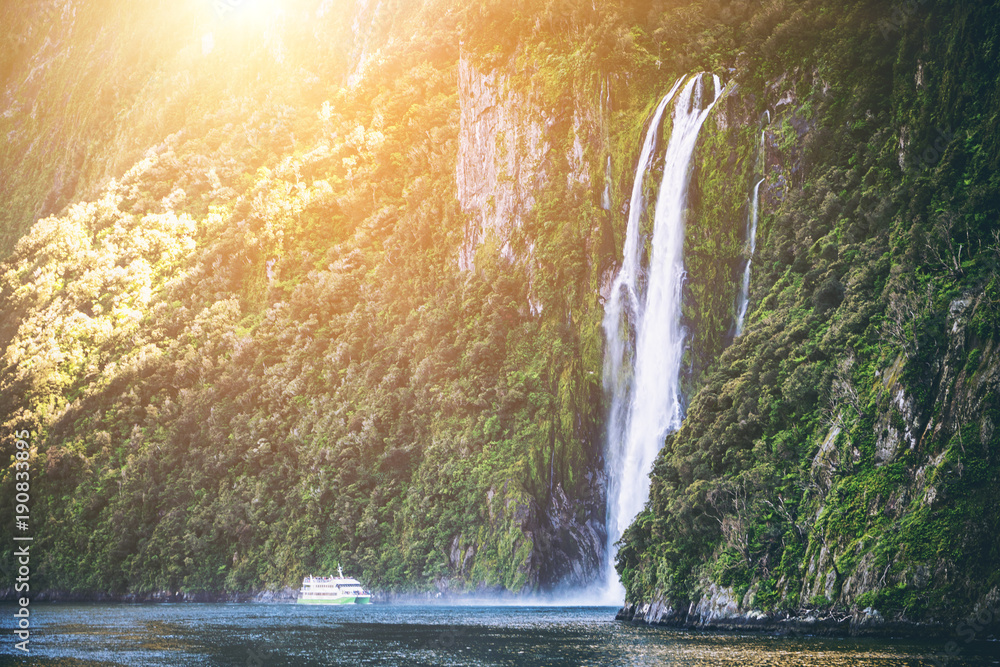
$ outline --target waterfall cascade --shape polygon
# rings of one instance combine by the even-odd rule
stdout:
[[[749,242],[749,252],[743,276],[737,307],[737,317],[734,336],[738,337],[742,334],[749,301],[749,290],[752,259],[756,245],[756,234],[758,219],[759,189],[765,178],[761,178],[754,187],[752,197],[751,212],[748,218],[748,226],[747,235]]]
[[[685,212],[691,160],[700,129],[722,92],[719,77],[702,74],[679,80],[658,105],[644,141],[631,194],[622,265],[614,281],[603,323],[607,344],[604,369],[605,387],[610,396],[606,456],[608,480],[607,532],[608,536],[606,578],[603,597],[607,603],[620,603],[625,595],[614,568],[615,544],[648,499],[651,466],[665,436],[679,426],[684,413],[679,383],[685,334],[681,324],[681,297],[685,275],[683,260]],[[665,150],[663,175],[657,194],[651,239],[642,238],[640,220],[644,209],[643,180],[652,164],[661,117],[675,94],[670,139]],[[643,248],[649,240],[648,262],[643,263]]]
[[[752,196],[751,209],[747,225],[747,236],[749,244],[749,250],[741,286],[741,290],[737,305],[737,317],[735,327],[735,338],[742,334],[749,302],[749,291],[752,259],[756,248],[756,238],[759,210],[759,189],[765,178],[761,177],[754,187]],[[760,149],[758,155],[758,164],[763,166],[766,130],[761,130]],[[767,117],[770,122],[770,115],[768,110]]]

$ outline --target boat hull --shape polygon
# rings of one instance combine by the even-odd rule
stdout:
[[[370,596],[357,596],[355,599],[355,604],[370,604]]]
[[[327,605],[342,605],[355,603],[355,598],[346,596],[344,597],[322,599],[301,597],[297,601],[298,604]]]

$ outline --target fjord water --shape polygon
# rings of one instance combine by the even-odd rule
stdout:
[[[603,321],[606,343],[604,374],[605,388],[610,397],[606,454],[608,485],[606,579],[602,599],[609,603],[622,602],[625,596],[613,567],[616,543],[648,498],[650,468],[666,434],[678,428],[684,415],[679,383],[685,336],[681,323],[681,299],[685,274],[683,258],[685,215],[691,160],[700,130],[722,92],[719,77],[702,73],[677,83],[658,105],[645,138],[631,192],[622,264],[612,286]],[[648,244],[640,224],[645,206],[643,184],[653,158],[661,116],[676,92],[670,136],[663,158],[663,176],[657,190],[648,261],[643,263],[643,248]]]
[[[525,666],[640,665],[690,666],[816,666],[929,667],[943,662],[946,641],[923,643],[894,641],[693,633],[614,622],[614,607],[559,607],[406,605],[328,606],[284,604],[185,604],[146,604],[36,605],[33,616],[32,655],[28,661],[13,655],[10,614],[3,614],[4,642],[0,651],[0,665],[23,664],[67,667],[220,665],[259,667],[341,665]],[[961,645],[959,654],[946,663],[951,667],[976,667],[999,664],[989,645]]]

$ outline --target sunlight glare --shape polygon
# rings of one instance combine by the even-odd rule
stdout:
[[[285,13],[282,8],[282,0],[214,0],[213,5],[217,17],[221,19],[233,19],[238,17],[245,21],[260,25],[264,25]]]

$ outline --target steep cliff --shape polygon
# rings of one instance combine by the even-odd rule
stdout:
[[[600,342],[592,313],[599,311],[591,238],[606,218],[588,193],[582,122],[553,104],[571,84],[537,88],[518,78],[515,92],[488,83],[515,79],[513,58],[537,59],[535,51],[491,56],[492,44],[475,39],[459,4],[244,3],[218,15],[196,4],[134,11],[114,5],[64,5],[77,20],[51,27],[43,10],[21,16],[23,48],[4,62],[10,128],[30,114],[36,124],[12,130],[17,143],[49,142],[86,157],[73,173],[74,191],[45,194],[65,151],[4,152],[5,193],[26,205],[9,207],[6,231],[18,239],[2,268],[4,368],[0,385],[4,453],[14,456],[17,430],[31,433],[33,530],[38,556],[33,587],[58,595],[238,595],[295,584],[305,572],[332,571],[339,562],[382,591],[531,591],[591,580],[599,567],[603,532],[600,450]],[[501,191],[512,172],[528,179],[503,205],[518,222],[504,232],[513,254],[493,244],[463,263],[483,235],[473,212],[487,189]],[[150,59],[129,60],[164,12],[175,29]],[[66,94],[93,104],[71,132],[58,106],[39,103]],[[132,96],[99,97],[101,86],[149,78]],[[536,159],[522,145],[494,149],[533,132],[546,148]],[[13,459],[4,474],[4,512],[13,511]],[[106,61],[100,77],[71,78],[73,69],[97,68]],[[474,112],[485,99],[509,112]],[[116,40],[100,44],[102,31],[115,28]]]
[[[998,281],[996,158],[997,71],[992,51],[971,49],[971,44],[994,45],[998,26],[989,9],[972,3],[926,3],[894,11],[860,2],[832,13],[816,2],[795,10],[773,2],[756,21],[771,21],[771,36],[746,43],[734,75],[740,89],[718,122],[717,136],[726,137],[700,167],[701,207],[693,209],[688,253],[709,242],[725,267],[707,289],[701,285],[703,272],[693,270],[689,320],[717,337],[692,341],[693,377],[689,412],[682,427],[668,436],[653,471],[650,502],[624,537],[617,565],[629,592],[622,618],[703,627],[761,627],[864,632],[916,623],[945,628],[977,612],[989,624],[1000,589],[997,496],[1000,466],[994,426],[997,416],[995,289]],[[747,168],[753,138],[732,134],[735,125],[758,131],[765,117],[760,229],[746,330],[719,354],[724,308],[714,305],[734,273],[735,210],[725,210],[751,192],[756,176],[742,176],[742,195],[726,193],[724,176]],[[705,242],[699,229],[714,225]]]

